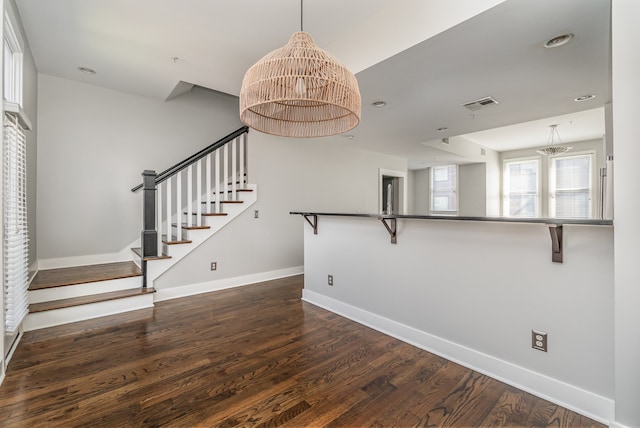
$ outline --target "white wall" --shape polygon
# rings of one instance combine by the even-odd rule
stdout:
[[[614,157],[615,233],[615,368],[616,422],[631,427],[640,427],[640,312],[638,308],[640,301],[640,252],[638,245],[640,241],[640,222],[637,215],[640,210],[640,167],[638,169],[640,126],[637,97],[640,92],[640,56],[637,45],[640,35],[637,19],[640,14],[640,2],[633,0],[612,0],[612,52]]]
[[[613,227],[583,226],[565,226],[564,264],[551,263],[551,243],[548,231],[544,224],[518,224],[421,220],[399,220],[398,244],[392,245],[382,224],[375,219],[320,217],[319,235],[313,235],[307,225],[301,225],[305,230],[305,298],[489,374],[602,420],[610,420],[613,412]],[[531,329],[543,330],[549,334],[549,353],[531,349]],[[327,274],[334,276],[334,287],[327,286]]]
[[[165,102],[128,94],[46,75],[39,74],[38,122],[38,228],[38,258],[42,260],[101,254],[117,253],[139,237],[142,226],[142,197],[140,193],[131,193],[130,189],[141,182],[141,172],[145,169],[155,169],[158,173],[242,126],[238,116],[237,98],[198,88],[184,95]]]
[[[429,200],[430,196],[430,168],[415,170],[410,171],[413,177],[413,190],[410,195],[413,205],[409,212],[410,214],[419,215],[430,215],[430,204]]]
[[[486,186],[487,182],[486,177],[486,164],[482,163],[469,164],[459,165],[458,169],[459,189],[459,216],[473,216],[482,217],[486,216],[487,189]]]
[[[497,217],[501,216],[501,168],[500,155],[498,152],[491,150],[487,150],[485,167],[486,169],[486,217]]]
[[[238,218],[176,265],[156,281],[155,285],[162,289],[256,273],[303,266],[303,241],[300,216],[288,215],[292,211],[306,211],[376,213],[378,205],[378,168],[401,171],[406,171],[407,161],[403,159],[350,147],[349,142],[331,143],[310,139],[286,139],[251,131],[249,135],[249,150],[250,182],[258,185],[258,202]],[[213,260],[219,264],[215,272],[210,271],[210,264]],[[259,210],[260,217],[255,220],[253,210]]]

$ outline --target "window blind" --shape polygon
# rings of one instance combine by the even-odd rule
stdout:
[[[589,218],[591,214],[591,155],[580,155],[578,156],[571,156],[554,158],[552,165],[550,189],[555,200],[551,205],[552,211],[552,216],[560,218]]]
[[[504,182],[504,215],[511,217],[537,217],[539,211],[538,202],[539,198],[538,185],[539,162],[537,159],[531,160],[505,162],[503,178]]]
[[[26,176],[26,139],[25,132],[18,121],[18,116],[6,112],[4,119],[4,175],[3,179],[4,253],[3,265],[4,269],[5,315],[5,332],[14,333],[28,312],[27,292],[28,282],[28,248]]]

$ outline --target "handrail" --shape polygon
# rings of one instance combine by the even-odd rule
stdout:
[[[174,165],[161,173],[157,174],[155,181],[156,185],[168,179],[172,176],[186,168],[221,147],[243,134],[248,133],[249,129],[246,125],[231,133],[182,161]],[[143,188],[143,184],[141,184],[131,189],[133,193]]]

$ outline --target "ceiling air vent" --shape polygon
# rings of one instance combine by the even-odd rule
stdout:
[[[499,104],[500,103],[491,97],[487,97],[463,104],[464,107],[472,111],[477,111],[485,108],[491,106]]]

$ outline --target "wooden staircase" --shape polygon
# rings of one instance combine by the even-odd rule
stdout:
[[[29,316],[25,319],[24,327],[27,331],[71,322],[145,308],[153,306],[153,288],[141,288],[142,271],[134,262],[118,262],[105,264],[44,270],[38,272],[29,288]]]
[[[224,213],[202,213],[202,226],[182,224],[182,239],[178,240],[174,235],[169,238],[163,235],[163,250],[161,255],[142,258],[142,252],[140,247],[131,248],[132,261],[44,270],[38,272],[29,288],[29,314],[23,323],[25,331],[33,330],[140,309],[153,307],[155,290],[153,281],[256,202],[255,185],[237,192],[239,200],[226,201]],[[141,267],[143,262],[147,262],[148,272],[148,288],[142,288],[142,272]]]
[[[246,148],[248,127],[242,127],[186,159],[159,174],[148,170],[143,171],[143,184],[132,188],[132,193],[143,188],[143,213],[144,221],[142,238],[130,245],[132,260],[96,265],[44,270],[37,273],[28,290],[29,313],[23,325],[26,331],[144,308],[153,307],[156,279],[257,201],[255,185],[248,184]],[[144,241],[145,253],[155,255],[143,257],[141,246]],[[118,258],[126,257],[125,251],[120,251]]]

